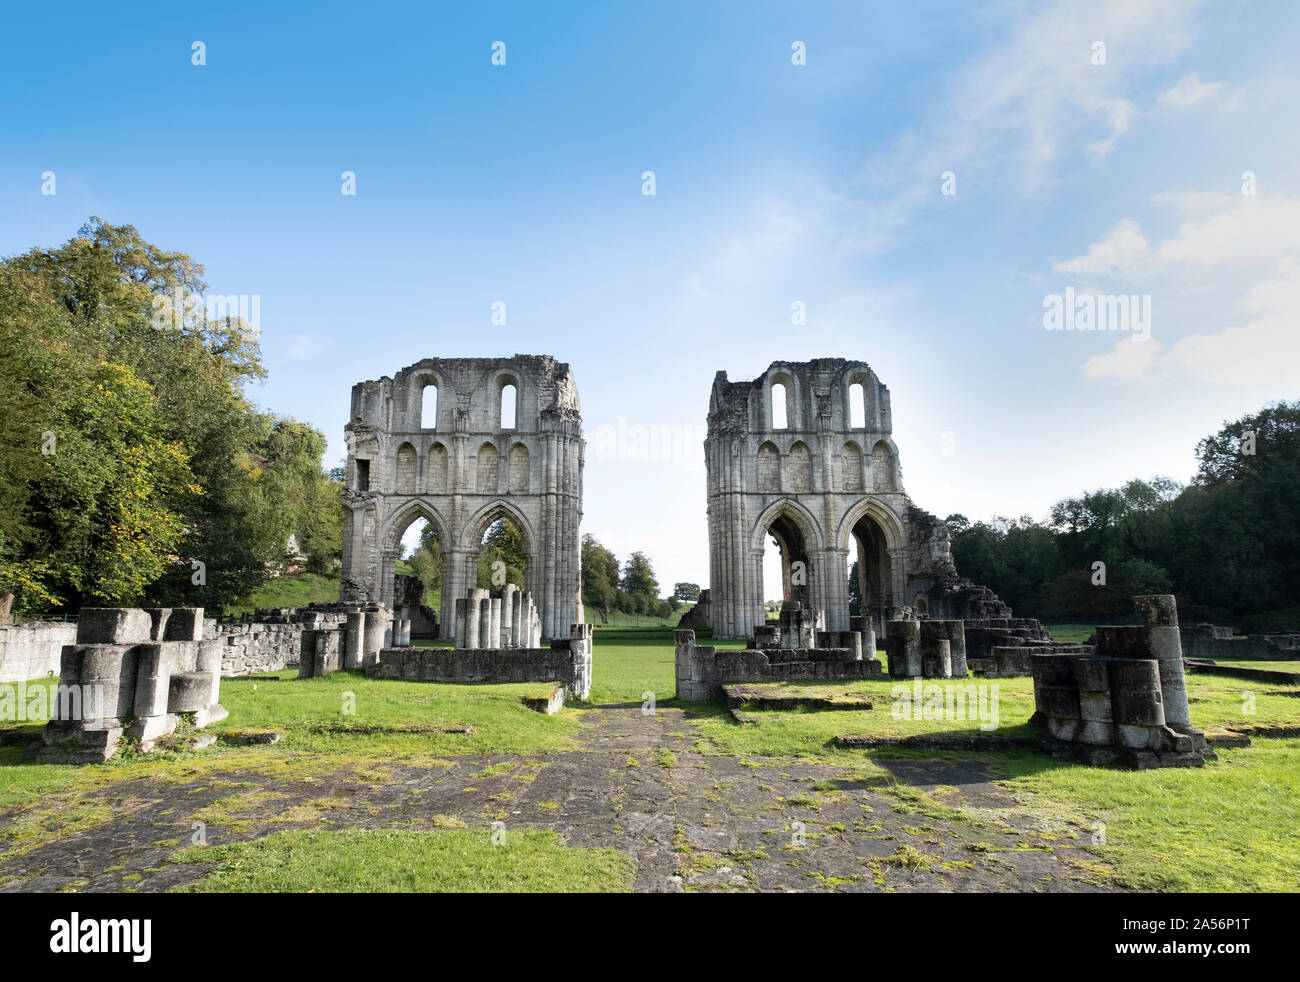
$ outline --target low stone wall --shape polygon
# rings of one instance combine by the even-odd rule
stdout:
[[[552,640],[550,648],[498,648],[494,649],[440,648],[385,648],[379,652],[376,663],[366,667],[366,675],[381,678],[456,682],[562,682],[577,699],[586,699],[590,692],[592,673],[592,624],[579,624],[571,626],[571,638]]]
[[[339,668],[362,668],[365,652],[373,655],[386,645],[400,642],[403,631],[409,629],[409,621],[394,621],[384,605],[379,603],[330,603],[310,605],[304,608],[269,608],[257,610],[251,622],[224,624],[208,621],[207,637],[223,646],[221,652],[222,674],[230,677],[271,672],[297,667],[303,675],[323,674]],[[336,635],[340,661],[324,671],[315,671],[313,659],[322,634]],[[304,663],[309,666],[308,672],[301,672]]]
[[[1181,628],[1180,633],[1184,656],[1213,659],[1220,658],[1238,658],[1256,660],[1300,660],[1300,635],[1290,634],[1251,635],[1244,638],[1232,638],[1231,629],[1205,624],[1199,624]]]
[[[1028,676],[1033,675],[1033,661],[1036,656],[1044,654],[1085,654],[1094,652],[1094,647],[1076,644],[1055,643],[1017,646],[997,646],[992,648],[987,658],[967,659],[971,674],[982,677],[1005,677]]]
[[[32,622],[23,624],[0,626],[0,682],[13,682],[57,675],[60,669],[60,657],[63,646],[74,643],[77,632],[77,624],[62,622]]]
[[[721,697],[723,684],[807,679],[847,680],[873,677],[881,674],[882,664],[875,658],[861,658],[860,635],[854,647],[832,648],[798,648],[752,647],[741,649],[719,649],[714,646],[696,646],[694,630],[676,630],[675,666],[677,698],[689,701],[702,701]]]

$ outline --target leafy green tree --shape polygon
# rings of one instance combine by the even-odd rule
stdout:
[[[637,551],[630,556],[624,566],[622,581],[622,590],[640,602],[640,609],[636,613],[648,613],[658,603],[659,585],[655,577],[650,560],[643,552]]]
[[[507,519],[499,519],[487,530],[479,556],[477,585],[481,588],[498,589],[504,584],[493,582],[494,563],[504,562],[507,582],[524,588],[527,560],[522,534],[516,526]]]
[[[681,601],[692,602],[698,602],[700,598],[701,588],[698,584],[686,582],[681,582],[674,585],[673,597]]]

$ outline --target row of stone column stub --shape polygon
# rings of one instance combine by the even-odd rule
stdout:
[[[884,645],[888,658],[888,669],[892,678],[944,678],[965,677],[969,674],[966,655],[965,622],[959,619],[914,619],[910,617],[887,620]]]
[[[455,647],[460,649],[533,648],[541,647],[542,629],[540,614],[531,591],[521,589],[516,584],[506,584],[495,597],[490,589],[472,587],[467,597],[455,599]]]
[[[410,618],[396,618],[384,603],[376,601],[340,601],[324,604],[314,604],[311,608],[346,615],[343,625],[304,631],[302,650],[299,665],[299,678],[319,677],[340,670],[362,670],[375,661],[381,649],[393,644],[409,644]]]

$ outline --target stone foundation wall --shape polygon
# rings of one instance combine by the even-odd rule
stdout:
[[[675,630],[675,669],[677,698],[688,701],[700,701],[719,698],[724,684],[804,679],[849,680],[879,676],[882,666],[876,658],[862,658],[860,634],[851,647],[821,648],[748,647],[744,649],[719,649],[714,646],[696,646],[694,630]]]
[[[550,648],[385,648],[379,652],[375,664],[366,666],[367,675],[382,678],[453,682],[557,682],[565,684],[574,697],[585,700],[590,692],[592,673],[592,624],[571,625],[571,638],[552,640]]]
[[[385,645],[395,643],[394,623],[400,635],[404,622],[393,620],[381,603],[330,603],[310,605],[304,608],[259,608],[249,623],[221,624],[211,620],[207,622],[207,638],[221,645],[221,673],[227,677],[273,672],[295,667],[301,668],[315,653],[320,632],[339,634],[340,651],[347,649],[346,639],[350,621],[356,636],[355,649],[358,654],[354,664],[337,664],[335,668],[350,667],[361,668],[364,652],[376,653]]]
[[[1300,657],[1300,634],[1251,635],[1245,638],[1232,638],[1231,629],[1205,624],[1199,624],[1179,629],[1185,657],[1214,658],[1238,658],[1258,660],[1295,660]]]
[[[24,681],[59,674],[61,649],[75,641],[77,632],[76,623],[54,622],[33,622],[24,624],[0,626],[0,682]]]

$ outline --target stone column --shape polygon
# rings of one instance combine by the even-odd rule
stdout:
[[[344,667],[348,669],[359,669],[363,667],[364,657],[364,645],[366,613],[361,611],[347,613],[344,643]]]
[[[525,605],[526,592],[515,590],[511,596],[511,605],[510,616],[512,644],[517,647],[527,647],[527,640],[523,633],[521,615]]]
[[[1171,595],[1135,596],[1134,602],[1145,627],[1146,645],[1151,657],[1158,662],[1165,721],[1176,728],[1191,726],[1175,597]]]
[[[487,645],[492,648],[501,648],[501,610],[502,602],[500,598],[490,598],[488,602],[489,616],[489,627]]]
[[[476,648],[488,648],[492,644],[490,600],[486,598],[480,598],[475,601],[478,609],[478,641]]]
[[[919,639],[919,622],[908,620],[890,620],[886,626],[886,649],[888,657],[888,666],[891,677],[918,677],[922,675],[922,666]]]
[[[919,622],[922,641],[922,651],[924,660],[927,640],[946,639],[949,645],[949,672],[941,677],[965,677],[967,673],[965,646],[964,622],[960,620],[942,620],[930,619]],[[927,670],[926,677],[935,677],[929,675]]]
[[[479,601],[473,597],[461,599],[457,601],[458,610],[464,618],[464,627],[463,632],[457,639],[457,646],[464,649],[479,649],[479,627],[480,623],[479,610]]]

